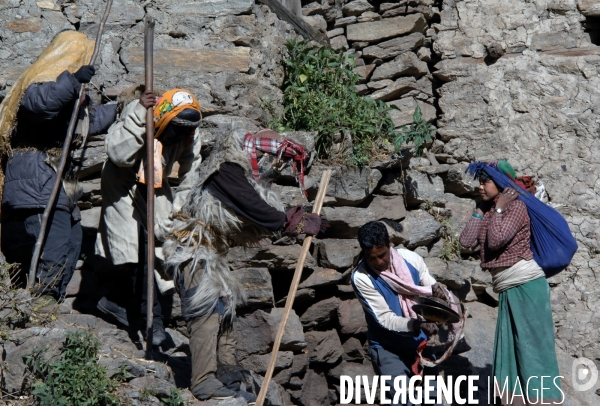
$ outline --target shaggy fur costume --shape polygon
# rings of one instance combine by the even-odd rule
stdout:
[[[261,239],[271,234],[268,230],[252,223],[248,220],[235,214],[203,187],[207,179],[225,162],[236,163],[242,167],[248,180],[266,203],[280,211],[284,211],[284,206],[275,193],[266,189],[253,180],[251,168],[247,154],[240,148],[244,132],[234,130],[231,134],[218,140],[214,150],[208,159],[202,163],[199,169],[198,178],[182,209],[182,215],[175,218],[173,235],[163,244],[163,252],[167,268],[178,273],[184,263],[192,260],[192,272],[204,272],[202,280],[187,304],[191,318],[211,314],[217,305],[220,296],[225,299],[225,319],[231,319],[237,306],[245,302],[246,296],[242,285],[232,274],[226,259],[227,251],[230,245],[252,246],[257,244]]]

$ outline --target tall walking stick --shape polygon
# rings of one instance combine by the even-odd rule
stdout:
[[[146,116],[146,168],[145,177],[147,188],[147,279],[147,302],[146,317],[147,321],[146,330],[146,351],[152,350],[153,328],[154,279],[154,257],[155,253],[154,224],[154,136],[155,132],[154,123],[153,108],[152,106],[147,109]],[[145,31],[144,60],[145,58],[145,91],[153,91],[153,41],[155,20],[151,17],[147,17]]]
[[[263,406],[275,366],[279,349],[289,315],[291,311],[304,266],[305,261],[313,238],[312,236],[307,236],[304,241],[287,298],[283,314],[278,329],[273,346],[268,368],[256,402],[256,406]],[[329,169],[323,172],[318,191],[313,208],[314,213],[320,214],[323,202],[331,175],[331,170]]]
[[[85,84],[82,84],[68,126],[66,138],[63,145],[62,154],[56,173],[56,179],[54,184],[47,204],[44,210],[41,221],[39,234],[35,245],[29,272],[29,276],[27,286],[29,289],[33,288],[35,282],[37,267],[46,235],[50,213],[53,210],[57,195],[60,189],[65,168],[78,116],[82,98],[85,90]],[[94,51],[89,65],[94,65],[100,50],[101,39],[104,29],[105,24],[109,15],[112,4],[112,0],[108,0],[105,11],[99,26],[95,42]]]

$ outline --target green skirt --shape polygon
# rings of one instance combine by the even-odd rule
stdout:
[[[506,388],[510,394],[527,394],[533,403],[541,395],[542,383],[541,376],[545,377],[543,381],[543,402],[562,399],[563,395],[560,390],[560,378],[555,379],[559,374],[555,347],[554,328],[550,300],[550,289],[546,278],[542,277],[499,293],[499,306],[494,347],[493,375],[497,381],[497,385],[501,390],[508,377],[508,384]],[[521,397],[515,397],[515,403],[520,403]]]

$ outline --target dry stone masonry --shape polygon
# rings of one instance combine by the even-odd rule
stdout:
[[[361,251],[355,239],[360,226],[371,219],[385,221],[394,243],[422,254],[434,278],[448,285],[470,310],[464,342],[440,370],[445,375],[480,374],[479,404],[487,404],[487,377],[490,373],[496,313],[490,274],[482,271],[474,253],[464,249],[458,258],[452,244],[472,214],[478,184],[464,174],[468,161],[507,158],[521,173],[540,177],[549,191],[550,203],[565,215],[581,247],[570,268],[550,280],[560,367],[568,405],[597,404],[597,394],[575,392],[571,386],[572,356],[586,356],[600,365],[598,288],[600,205],[598,119],[600,96],[600,26],[593,20],[600,16],[600,2],[585,0],[532,1],[450,0],[406,0],[392,1],[298,0],[299,16],[327,34],[333,48],[346,48],[357,57],[358,93],[397,107],[390,113],[397,129],[410,123],[416,106],[438,131],[423,157],[416,157],[409,146],[364,168],[334,167],[323,211],[332,227],[313,242],[282,342],[267,400],[276,405],[334,405],[339,403],[339,376],[374,375],[369,357],[364,314],[348,279]],[[115,3],[106,28],[99,66],[88,92],[96,103],[114,101],[123,88],[143,82],[143,19],[149,14],[157,19],[155,46],[155,80],[157,88],[186,87],[198,97],[204,114],[202,129],[203,155],[209,154],[216,138],[237,126],[256,132],[267,118],[260,103],[267,98],[281,108],[285,42],[296,36],[291,26],[255,0],[167,1],[124,0]],[[133,404],[142,404],[141,394],[147,388],[155,388],[149,402],[168,396],[171,386],[189,387],[190,358],[187,334],[177,294],[160,296],[171,342],[147,362],[138,339],[99,318],[94,306],[110,284],[105,265],[93,256],[93,243],[101,211],[100,172],[105,156],[103,136],[95,136],[88,144],[83,170],[82,223],[85,231],[83,255],[67,294],[75,312],[39,327],[34,323],[0,335],[1,390],[17,395],[32,382],[22,357],[41,345],[46,346],[49,359],[57,356],[66,330],[91,328],[102,342],[101,361],[111,375],[127,371],[118,393]],[[265,372],[302,242],[289,245],[270,239],[253,248],[232,247],[227,258],[248,292],[248,305],[238,310],[238,359],[244,371],[244,388],[257,394]],[[98,0],[0,0],[0,99],[55,34],[64,29],[77,29],[93,37],[105,3]],[[315,162],[304,180],[310,198],[301,194],[288,167],[270,185],[288,205],[310,205],[316,194],[324,164]],[[288,134],[312,149],[315,133],[295,133]],[[185,399],[198,405],[188,390],[183,391]],[[242,406],[246,403],[239,399],[222,402]]]

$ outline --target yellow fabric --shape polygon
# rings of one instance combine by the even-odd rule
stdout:
[[[58,34],[44,50],[37,59],[17,80],[6,97],[0,105],[0,154],[6,153],[10,144],[10,138],[14,128],[18,109],[23,96],[28,87],[32,84],[53,81],[65,70],[74,73],[82,66],[90,62],[94,49],[95,42],[88,39],[85,34],[74,31],[67,31]]]
[[[185,89],[172,89],[163,94],[157,101],[157,103],[153,110],[155,125],[155,138],[159,138],[172,119],[176,117],[181,112],[186,109],[192,109],[200,112],[200,104],[192,93]],[[174,97],[178,93],[188,93],[192,101],[180,103],[176,100],[174,102]]]
[[[176,88],[168,91],[158,98],[157,102],[153,109],[153,113],[155,125],[154,156],[154,187],[158,188],[162,187],[163,176],[162,157],[162,144],[158,139],[170,122],[174,118],[181,112],[186,109],[192,109],[201,113],[200,104],[192,93],[185,89]],[[143,159],[137,174],[138,182],[143,184],[147,184],[145,178],[145,159]]]

